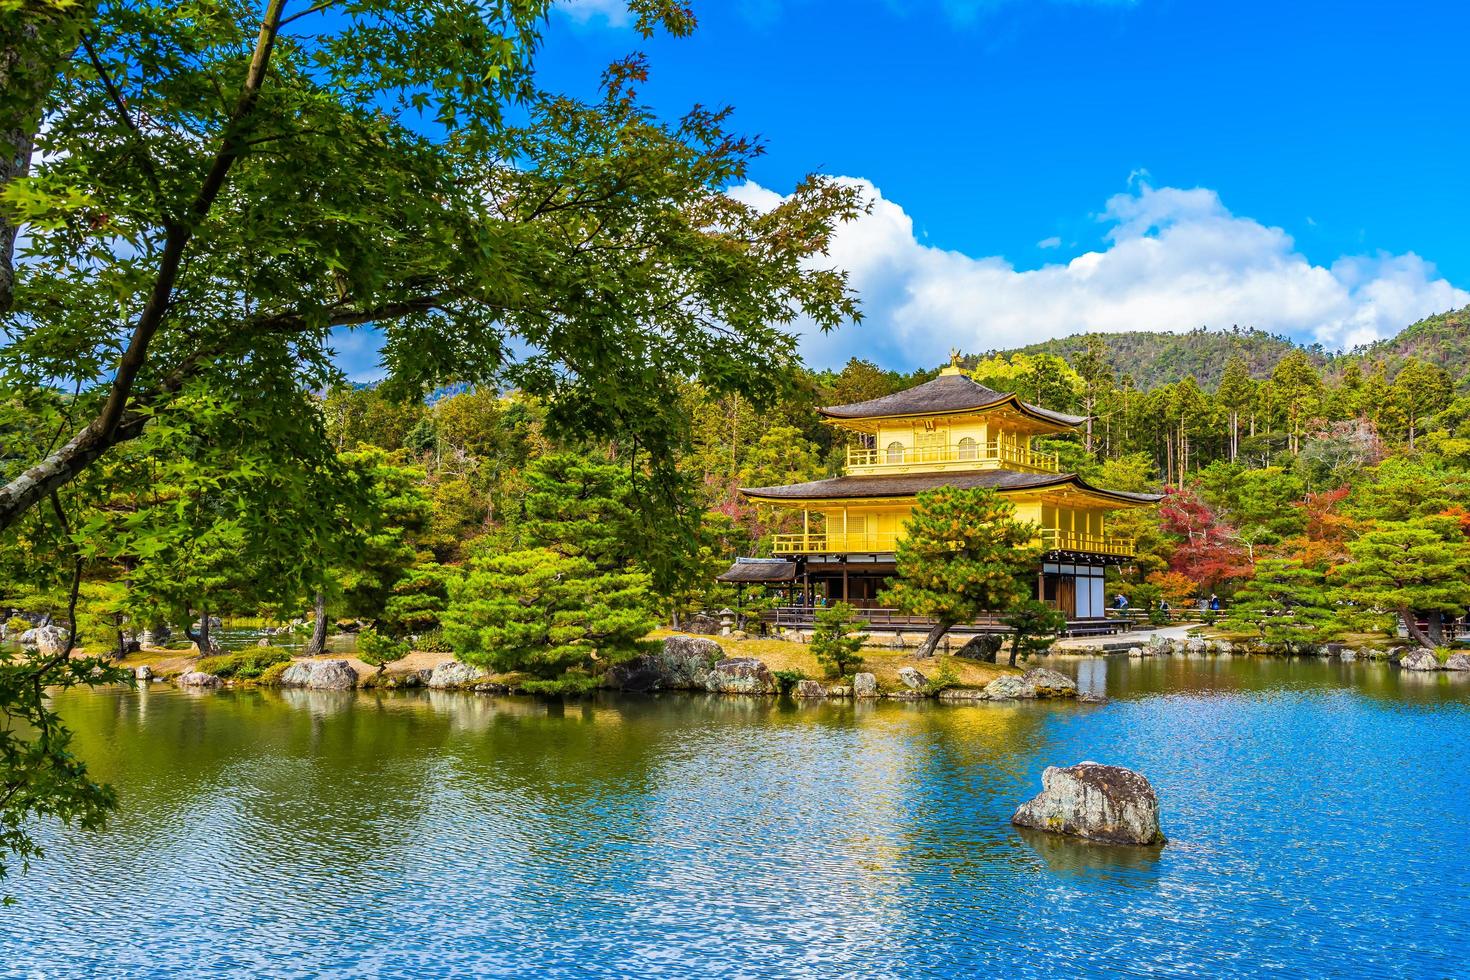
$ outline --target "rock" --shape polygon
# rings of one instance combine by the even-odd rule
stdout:
[[[724,651],[716,641],[703,637],[673,636],[666,639],[658,651],[637,656],[610,669],[606,676],[606,685],[623,691],[644,692],[663,689],[674,690],[696,690],[705,688],[710,668],[724,657]]]
[[[1440,662],[1432,650],[1421,648],[1410,652],[1403,655],[1399,662],[1401,669],[1417,671],[1436,671],[1441,669]]]
[[[1202,654],[1206,652],[1207,646],[1205,641],[1200,638],[1191,638],[1184,642],[1185,652],[1191,654]]]
[[[47,624],[26,632],[26,636],[33,636],[30,641],[22,640],[23,645],[33,645],[42,656],[52,656],[62,653],[66,648],[69,636],[67,631],[57,626]]]
[[[1442,666],[1442,669],[1449,671],[1470,671],[1470,654],[1462,653],[1455,653],[1450,656]]]
[[[681,626],[686,633],[712,635],[717,634],[721,628],[718,618],[701,613],[691,617]]]
[[[853,691],[852,687],[844,685],[833,685],[827,689],[827,696],[834,698],[849,698],[853,696]]]
[[[476,693],[483,694],[506,694],[510,692],[510,687],[504,683],[492,682],[487,682],[474,685],[473,689]]]
[[[217,675],[196,671],[189,671],[179,676],[176,683],[181,687],[213,688],[221,686],[223,682]]]
[[[256,642],[256,646],[263,648],[268,647],[271,645],[268,638],[264,637],[260,637]]]
[[[456,660],[449,660],[436,665],[432,670],[427,681],[427,687],[435,689],[450,689],[470,687],[486,678],[488,674],[485,670],[465,664]]]
[[[1356,650],[1344,648],[1339,653],[1339,657],[1342,662],[1348,663],[1356,661],[1358,656]]]
[[[920,690],[904,690],[889,692],[882,696],[887,699],[906,701],[915,701],[927,699],[930,695],[926,691]]]
[[[358,674],[345,659],[328,660],[299,660],[292,663],[281,675],[280,684],[284,687],[297,687],[315,690],[348,690],[357,686]]]
[[[768,667],[758,659],[747,657],[738,657],[721,660],[710,668],[705,684],[706,690],[715,693],[752,694],[767,694],[776,692],[775,680]]]
[[[1077,697],[1077,686],[1073,680],[1060,672],[1046,668],[1037,668],[1027,672],[1022,679],[1034,692],[1028,696],[1040,698]]]
[[[1138,659],[1144,657],[1144,652],[1142,648],[1136,646],[1128,648],[1127,655],[1129,658]]]
[[[1034,691],[1022,676],[1009,674],[996,678],[985,687],[983,692],[987,700],[1012,700],[1016,699],[1034,697]]]
[[[1105,703],[1108,698],[1104,695],[1093,693],[1084,692],[1077,695],[1077,700],[1081,703],[1096,704]]]
[[[985,689],[973,688],[948,688],[939,692],[938,699],[942,701],[970,703],[987,700]]]
[[[867,672],[862,672],[854,674],[852,689],[853,696],[860,699],[875,698],[879,696],[875,675]]]
[[[734,640],[744,640],[749,638],[749,634],[745,630],[736,629],[729,632],[729,637]]]
[[[1228,655],[1232,653],[1234,649],[1233,645],[1230,641],[1224,640],[1218,640],[1215,645],[1216,652],[1223,655]]]
[[[1089,762],[1065,768],[1049,767],[1043,772],[1043,792],[1019,807],[1011,819],[1014,824],[1108,843],[1127,844],[1157,844],[1165,841],[1159,825],[1159,804],[1153,789],[1145,777],[1129,769]]]
[[[801,679],[796,684],[792,693],[795,698],[826,698],[828,693],[825,687],[818,681],[811,679]]]
[[[149,665],[144,664],[135,668],[134,675],[136,680],[142,682],[150,681],[154,677],[152,669]]]
[[[1002,645],[1002,637],[996,634],[977,634],[964,644],[954,655],[960,657],[992,663],[996,662],[997,655]]]
[[[911,690],[923,689],[928,683],[927,677],[915,668],[910,666],[899,668],[898,675],[901,681]]]

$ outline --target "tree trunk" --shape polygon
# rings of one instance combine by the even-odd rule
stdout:
[[[1405,608],[1399,608],[1398,613],[1405,625],[1409,637],[1422,647],[1431,648],[1435,646],[1428,635],[1418,627],[1416,612]]]
[[[217,643],[211,636],[210,614],[207,608],[201,610],[198,621],[190,625],[186,623],[185,630],[186,635],[195,645],[199,656],[211,655],[220,652]]]
[[[920,658],[926,658],[934,655],[940,642],[954,624],[953,620],[940,619],[930,631],[915,655]]]
[[[1017,666],[1017,661],[1020,644],[1021,634],[1019,630],[1013,634],[1010,646],[1008,661],[1008,665],[1012,667]]]
[[[1443,646],[1443,614],[1437,610],[1426,612],[1426,617],[1428,629],[1428,636],[1433,647]]]
[[[326,598],[324,592],[318,591],[315,597],[315,619],[311,638],[305,650],[307,656],[319,656],[325,653],[325,645],[327,637]]]

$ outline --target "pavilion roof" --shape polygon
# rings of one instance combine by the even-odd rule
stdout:
[[[861,476],[845,476],[791,485],[740,489],[743,495],[754,499],[799,501],[804,500],[900,498],[945,486],[965,489],[988,488],[1013,492],[1071,487],[1087,492],[1129,503],[1153,503],[1162,499],[1161,495],[1110,490],[1092,486],[1076,474],[1028,473],[1002,469],[988,469],[975,471]]]
[[[1087,418],[1053,411],[1021,401],[1016,394],[997,392],[960,373],[945,373],[926,383],[888,395],[856,403],[818,408],[819,414],[835,420],[950,414],[998,407],[1008,403],[1018,410],[1042,421],[1069,428],[1082,424]]]

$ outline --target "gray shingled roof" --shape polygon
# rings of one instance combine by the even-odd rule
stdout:
[[[1143,503],[1152,503],[1162,499],[1161,495],[1110,490],[1092,486],[1075,474],[1027,473],[1001,469],[991,469],[967,472],[861,476],[846,476],[792,485],[740,489],[745,496],[775,500],[845,499],[903,497],[944,486],[968,489],[985,487],[1003,490],[1022,490],[1071,484],[1082,489],[1125,500]]]
[[[964,375],[943,375],[910,389],[858,403],[820,408],[819,412],[827,417],[841,419],[907,416],[971,410],[1013,398],[1022,410],[1039,418],[1066,426],[1076,426],[1086,421],[1086,417],[1069,415],[1025,403],[1011,394],[994,391]]]
[[[762,583],[795,581],[796,565],[791,561],[761,560],[742,560],[737,561],[725,572],[716,577],[718,581],[733,583]]]

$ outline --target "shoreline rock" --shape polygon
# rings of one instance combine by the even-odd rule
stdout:
[[[722,660],[711,667],[704,688],[711,693],[734,694],[776,694],[777,688],[773,674],[762,661],[751,657],[737,657]]]
[[[328,660],[299,660],[292,663],[280,676],[280,686],[318,690],[349,690],[356,687],[359,679],[357,673],[345,659]]]
[[[1400,669],[1415,671],[1437,671],[1441,669],[1441,665],[1433,650],[1421,648],[1405,654],[1399,660]]]
[[[1067,768],[1048,767],[1042,775],[1043,791],[1019,807],[1011,819],[1013,824],[1110,844],[1160,845],[1166,841],[1159,824],[1159,806],[1156,794],[1146,777],[1130,769],[1086,761]]]
[[[646,653],[614,666],[606,673],[605,686],[625,692],[648,692],[660,690],[705,690],[710,669],[726,656],[717,641],[705,637],[677,635],[666,638],[657,652]]]
[[[426,681],[426,686],[432,689],[452,689],[472,687],[488,678],[488,672],[480,668],[465,664],[457,660],[447,660],[435,666]]]

